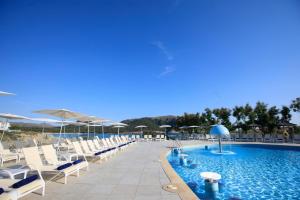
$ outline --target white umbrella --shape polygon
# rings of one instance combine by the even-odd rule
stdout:
[[[119,132],[120,128],[126,127],[125,126],[117,125],[112,127],[117,128],[118,128],[118,135],[119,137]]]
[[[127,124],[119,122],[112,122],[111,125],[114,126],[129,126]]]
[[[42,135],[44,138],[44,132],[46,123],[62,123],[60,122],[62,121],[53,119],[45,118],[30,118],[30,120],[35,121],[42,122]]]
[[[88,134],[87,138],[89,138],[89,132],[90,134],[89,126],[90,128],[90,123],[94,123],[92,122],[97,121],[103,120],[102,119],[95,116],[83,116],[76,119],[78,120],[78,121],[86,123],[88,128]]]
[[[33,111],[34,113],[45,114],[61,118],[62,119],[61,124],[60,133],[58,143],[59,145],[60,141],[62,132],[62,129],[64,125],[64,121],[67,119],[71,119],[78,118],[83,116],[82,114],[65,109],[43,109],[45,110],[41,110]]]
[[[8,124],[8,121],[11,120],[26,120],[26,119],[28,120],[29,118],[23,116],[11,114],[5,113],[0,113],[0,118],[2,118],[6,119],[5,125],[6,124]],[[3,129],[2,135],[0,141],[2,141],[4,135],[5,129]]]
[[[199,128],[199,126],[193,125],[188,127],[193,129],[193,134],[195,130],[194,128]]]
[[[139,127],[141,130],[141,134],[143,134],[143,128],[147,128],[148,127],[144,125],[141,125],[134,127],[138,129]]]
[[[112,121],[108,119],[100,119],[102,120],[97,120],[93,122],[96,123],[100,123],[102,128],[102,138],[104,138],[104,123]]]
[[[167,135],[167,128],[171,128],[173,126],[167,125],[161,125],[160,128],[165,128],[165,139]]]
[[[6,96],[15,95],[15,94],[7,92],[0,91],[0,96]]]

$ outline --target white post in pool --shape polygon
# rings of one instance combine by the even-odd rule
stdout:
[[[222,149],[221,138],[221,134],[219,137],[219,153],[222,153]]]

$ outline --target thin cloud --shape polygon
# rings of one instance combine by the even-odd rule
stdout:
[[[152,43],[153,45],[160,49],[165,56],[166,56],[167,60],[171,61],[172,60],[174,59],[173,55],[172,55],[164,44],[160,41],[156,41]]]
[[[175,68],[171,66],[166,66],[162,72],[158,75],[158,77],[162,77],[174,72],[175,70]]]

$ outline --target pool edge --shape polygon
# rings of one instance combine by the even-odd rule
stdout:
[[[167,159],[167,156],[170,152],[169,148],[168,150],[163,151],[160,155],[161,164],[164,171],[170,180],[170,182],[178,187],[178,189],[177,193],[182,200],[199,200],[199,199],[196,195],[174,170]]]

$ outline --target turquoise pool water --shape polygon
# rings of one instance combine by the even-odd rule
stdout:
[[[174,169],[189,186],[200,199],[247,199],[251,200],[258,199],[275,200],[300,199],[300,148],[294,147],[284,147],[260,145],[225,145],[223,150],[230,150],[236,153],[231,155],[219,155],[211,153],[212,150],[217,148],[217,146],[210,146],[206,151],[204,147],[190,148],[184,148],[183,153],[188,155],[186,166],[180,161],[180,156],[174,153],[168,154],[168,160]],[[199,174],[205,171],[210,171],[219,173],[223,177],[219,184],[219,191],[213,192],[207,190],[204,183]]]

